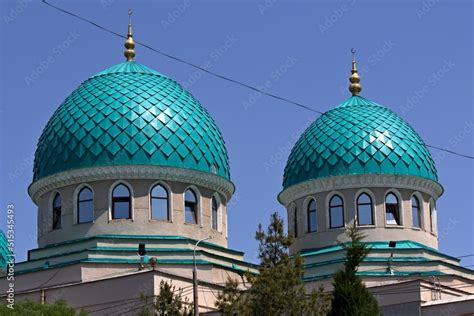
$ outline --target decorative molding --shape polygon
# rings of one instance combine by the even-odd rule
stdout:
[[[78,169],[61,172],[41,179],[32,183],[28,188],[28,192],[34,203],[38,204],[41,196],[46,193],[53,190],[70,185],[103,180],[134,179],[149,179],[179,182],[193,184],[211,189],[220,193],[226,198],[226,203],[230,200],[235,190],[234,184],[230,181],[222,177],[209,173],[188,169],[163,166],[143,165],[118,165],[116,166],[108,166],[85,168]]]
[[[363,174],[359,175],[350,175],[336,176],[306,181],[292,186],[279,193],[278,197],[278,201],[286,207],[294,200],[313,194],[335,190],[358,188],[368,188],[379,187],[403,189],[410,189],[416,191],[421,191],[428,194],[436,200],[443,192],[443,187],[437,182],[423,178],[409,175],[383,174]]]

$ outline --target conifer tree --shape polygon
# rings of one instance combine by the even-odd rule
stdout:
[[[216,305],[225,315],[326,315],[329,307],[329,297],[320,289],[309,294],[305,290],[303,282],[303,260],[299,255],[289,256],[289,247],[293,241],[293,237],[286,234],[283,221],[277,213],[273,213],[268,227],[265,232],[260,224],[255,237],[259,244],[259,254],[260,264],[257,275],[247,273],[246,277],[249,288],[244,291],[238,291],[237,281],[228,281],[225,289],[219,296]]]
[[[376,300],[364,285],[361,279],[356,273],[360,264],[369,252],[367,245],[361,241],[366,237],[358,229],[354,221],[346,233],[350,239],[350,243],[340,243],[346,252],[346,260],[343,269],[339,271],[335,274],[333,283],[334,287],[331,310],[330,315],[337,316],[365,316],[380,315],[379,307]]]

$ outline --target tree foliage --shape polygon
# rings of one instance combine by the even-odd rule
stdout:
[[[218,297],[216,307],[225,315],[326,315],[329,307],[330,298],[320,289],[307,294],[304,287],[302,279],[304,271],[302,258],[298,255],[289,256],[289,247],[293,241],[293,236],[285,234],[284,223],[279,214],[275,213],[271,215],[271,221],[265,232],[260,224],[255,237],[259,244],[259,253],[260,265],[257,274],[246,273],[245,277],[249,286],[244,292],[239,288],[238,282],[229,279],[224,290]]]
[[[139,316],[149,316],[153,315],[166,316],[184,316],[193,315],[193,309],[187,299],[188,298],[182,299],[182,289],[175,290],[177,289],[171,282],[169,283],[161,280],[160,284],[160,288],[159,295],[155,299],[154,304],[152,304],[151,308],[147,307],[148,306],[146,303],[143,310],[139,313]]]
[[[340,243],[346,252],[346,259],[344,269],[335,274],[333,283],[334,287],[332,302],[332,306],[330,315],[339,316],[360,316],[365,316],[380,315],[380,311],[376,300],[364,285],[361,279],[356,273],[360,264],[367,255],[369,250],[366,244],[361,241],[366,237],[357,229],[355,221],[346,233],[350,240],[347,244]]]
[[[29,300],[24,300],[20,301],[14,303],[13,309],[8,308],[7,305],[1,304],[0,307],[0,315],[25,316],[74,316],[78,315],[82,316],[89,315],[83,310],[76,312],[74,308],[70,307],[64,300],[59,300],[52,304],[42,304],[38,302],[34,302]]]

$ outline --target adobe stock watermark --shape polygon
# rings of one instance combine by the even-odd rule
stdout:
[[[15,301],[15,205],[11,203],[7,205],[7,228],[6,232],[7,246],[9,252],[7,256],[7,272],[6,279],[8,282],[8,287],[6,293],[7,308],[13,309]]]
[[[466,121],[459,131],[454,135],[449,138],[448,142],[448,146],[444,147],[443,148],[447,150],[453,150],[471,134],[474,129],[474,122],[472,121]],[[449,153],[448,153],[444,151],[436,151],[436,152],[432,154],[433,159],[437,165],[441,163]]]
[[[298,61],[297,57],[288,56],[282,64],[270,72],[268,79],[261,85],[257,86],[258,89],[266,93],[285,75],[295,66]],[[254,106],[257,101],[262,97],[262,92],[254,91],[249,94],[247,98],[242,104],[244,110],[247,110]]]
[[[261,0],[263,1],[259,2],[258,7],[257,5],[260,14],[263,15],[265,14],[273,8],[275,7],[275,6],[278,2],[278,0]]]
[[[277,148],[277,150],[268,158],[269,159],[262,164],[266,172],[268,172],[280,162],[287,159],[291,150],[297,141],[303,133],[308,127],[315,119],[314,117],[310,117],[306,123],[301,125],[301,127],[292,133],[288,141]]]
[[[321,34],[325,33],[337,24],[354,6],[356,2],[356,0],[351,0],[344,2],[341,4],[331,12],[331,14],[325,16],[324,20],[323,22],[318,24],[318,27]]]
[[[421,7],[416,10],[416,14],[419,19],[421,19],[425,16],[438,4],[440,0],[425,0],[421,2]]]
[[[28,8],[30,4],[33,0],[19,0],[15,3],[17,4],[9,10],[7,15],[3,15],[3,20],[5,24],[8,24],[14,21]]]
[[[184,15],[191,5],[191,0],[183,0],[182,2],[177,4],[173,9],[173,10],[169,11],[166,17],[166,19],[162,19],[161,22],[161,26],[166,30],[170,27]]]
[[[53,64],[58,60],[56,59],[60,57],[79,39],[80,35],[77,31],[71,31],[68,35],[62,42],[53,48],[51,54],[41,60],[37,66],[33,69],[29,75],[24,78],[25,84],[29,86],[35,83],[49,68]]]
[[[235,35],[231,34],[232,35],[227,35],[223,43],[219,47],[212,49],[207,58],[201,67],[209,71],[227,52],[233,48],[238,41],[238,39]],[[184,87],[182,88],[188,89],[193,86],[203,77],[204,71],[199,69],[195,70],[195,71],[188,75],[188,78],[180,84]]]
[[[34,154],[32,154],[28,156],[23,158],[19,163],[17,163],[13,171],[8,172],[8,179],[10,183],[14,182],[23,175],[26,171],[30,172],[32,167],[34,163]]]
[[[431,73],[421,87],[417,89],[407,97],[405,104],[400,107],[401,114],[405,114],[411,111],[414,107],[418,105],[423,98],[435,88],[442,79],[455,67],[455,63],[450,60],[444,60],[442,64],[438,69]]]
[[[392,40],[384,40],[384,42],[373,51],[368,57],[364,63],[358,63],[358,71],[359,75],[363,78],[367,74],[391,53],[394,48],[397,44]],[[339,90],[342,96],[347,95],[348,87],[348,83],[344,83],[339,86]]]

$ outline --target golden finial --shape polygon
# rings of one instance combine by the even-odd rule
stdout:
[[[133,12],[130,8],[128,11],[129,20],[127,38],[124,45],[126,49],[124,53],[125,58],[126,56],[127,61],[132,61],[135,56],[135,50],[134,52],[135,44],[133,37],[132,31],[131,16]]]
[[[348,80],[352,83],[349,86],[349,90],[352,94],[354,96],[358,95],[361,92],[362,88],[360,82],[360,76],[359,76],[356,64],[355,55],[356,51],[353,47],[351,50],[352,56],[352,66],[351,75]]]

